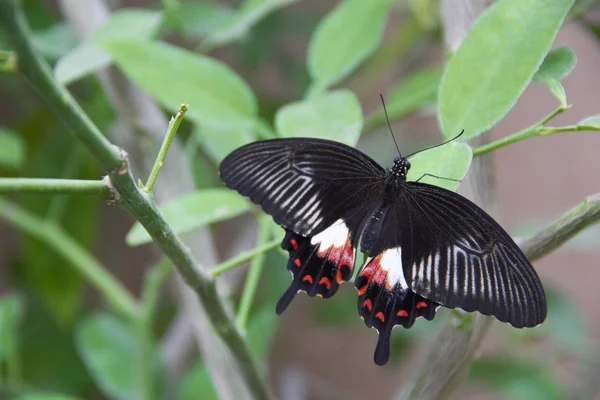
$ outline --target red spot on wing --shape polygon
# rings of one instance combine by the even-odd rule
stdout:
[[[357,288],[359,295],[363,295],[366,291],[368,286],[368,284],[365,284],[361,286],[362,287]]]
[[[359,276],[363,276],[367,278],[369,282],[378,269],[379,267],[379,263],[382,255],[378,255],[369,261],[360,272]]]
[[[418,309],[422,308],[427,307],[427,303],[423,301],[421,301],[416,304],[416,308]]]
[[[304,282],[308,282],[309,284],[313,284],[313,280],[312,276],[308,275],[305,275],[302,280]]]
[[[385,317],[383,313],[381,312],[379,312],[374,316],[378,319],[383,323],[385,322]]]
[[[302,266],[301,265],[301,260],[299,258],[295,258],[294,260],[294,264],[298,267]]]
[[[298,243],[296,239],[292,238],[290,241],[290,243],[295,251],[296,250],[298,249]]]
[[[370,299],[365,299],[363,303],[363,307],[365,307],[370,311],[372,311],[372,303]]]
[[[326,277],[322,277],[319,281],[319,285],[325,285],[327,289],[330,289],[331,287],[331,281]]]
[[[408,317],[408,314],[406,310],[400,310],[399,312],[398,310],[397,316],[400,317]]]

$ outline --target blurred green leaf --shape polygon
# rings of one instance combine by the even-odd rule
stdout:
[[[425,174],[431,174],[436,176],[458,180],[462,180],[466,174],[470,166],[472,159],[472,149],[466,144],[458,142],[452,142],[445,145],[418,153],[410,158],[411,164],[411,168],[408,173],[408,181],[415,181]],[[458,182],[426,176],[418,182],[427,183],[442,187],[454,192],[460,183]]]
[[[586,118],[576,124],[580,127],[589,127],[595,129],[600,129],[600,114],[599,114]]]
[[[221,162],[225,156],[237,148],[256,140],[255,130],[251,128],[222,126],[203,125],[196,128],[194,131],[202,150],[217,164]]]
[[[98,385],[109,397],[121,400],[136,398],[135,375],[135,358],[136,340],[133,328],[115,317],[108,314],[96,314],[86,318],[78,325],[76,333],[76,344],[78,351],[88,370]]]
[[[51,393],[33,393],[20,396],[15,400],[77,400],[77,398],[63,394]]]
[[[342,0],[327,16],[323,18],[314,32],[309,44],[308,53],[308,69],[316,87],[325,88],[339,82],[351,73],[376,49],[382,38],[388,14],[389,9],[393,2],[389,0]]]
[[[110,39],[149,39],[157,33],[163,15],[159,12],[142,9],[124,9],[113,13],[110,17],[90,38],[87,42],[81,44],[57,62],[54,72],[55,77],[58,82],[67,85],[112,63],[112,57],[100,47],[102,41]]]
[[[576,64],[576,56],[570,48],[566,46],[562,46],[553,49],[547,54],[538,70],[533,77],[534,80],[547,82],[549,80],[553,80],[560,81],[570,73]]]
[[[538,69],[549,49],[562,22],[573,3],[573,0],[557,0],[550,2],[543,0],[504,0],[495,3],[486,10],[474,24],[449,62],[440,87],[439,102],[439,119],[441,130],[446,137],[453,137],[464,128],[465,132],[463,140],[474,137],[493,126],[511,109]]]
[[[357,143],[363,124],[363,117],[360,103],[353,92],[346,90],[338,90],[315,95],[303,101],[288,104],[280,108],[275,117],[275,125],[281,137],[308,137],[335,140],[353,146]]]
[[[566,353],[570,356],[579,357],[584,357],[588,355],[591,347],[593,347],[591,333],[591,328],[586,317],[581,309],[576,302],[560,291],[550,288],[546,288],[546,293],[548,308],[548,315],[546,321],[541,325],[532,330],[514,330],[513,335],[521,339],[530,339],[549,338],[553,343],[554,349],[561,353]]]
[[[264,360],[268,354],[278,325],[277,315],[274,311],[275,306],[273,303],[272,305],[264,306],[252,315],[247,330],[247,336],[248,344],[254,356],[259,360]]]
[[[437,95],[442,75],[442,70],[438,68],[427,68],[415,72],[405,77],[390,90],[384,98],[390,119],[395,120],[400,119],[409,114],[419,109],[436,103]],[[386,120],[383,108],[381,106],[371,114],[365,124],[365,129],[368,130],[375,126],[385,123]]]
[[[250,349],[255,357],[260,360],[264,359],[270,347],[277,325],[277,316],[274,310],[275,305],[270,303],[268,307],[263,306],[260,310],[253,315],[249,323],[247,333],[247,338]],[[188,373],[183,380],[180,386],[178,400],[195,400],[200,398],[203,400],[219,400],[215,391],[208,371],[203,361],[199,361]]]
[[[61,393],[82,393],[90,388],[93,384],[75,349],[73,329],[58,325],[57,320],[47,312],[47,308],[37,299],[37,295],[31,293],[27,298],[27,309],[20,333],[20,353],[23,369],[23,379],[30,387],[43,388]]]
[[[25,283],[35,290],[47,307],[47,311],[62,324],[68,325],[73,322],[82,304],[80,298],[83,288],[81,275],[70,268],[66,268],[64,258],[56,253],[54,249],[37,239],[26,236],[20,243],[20,252],[23,265],[18,272]],[[37,194],[21,194],[20,198],[24,207],[36,214],[59,225],[84,248],[89,248],[92,244],[97,227],[98,207],[102,199],[85,196],[56,195],[50,197]],[[67,136],[57,137],[47,136],[38,142],[24,172],[25,176],[49,178],[72,178],[89,179],[97,177],[99,172],[94,159],[85,158],[81,144]]]
[[[226,220],[247,212],[250,208],[249,202],[243,197],[228,189],[208,189],[184,195],[172,200],[160,208],[166,220],[176,234],[185,233],[206,225]],[[136,222],[126,236],[126,242],[130,247],[151,242],[151,238],[140,223]]]
[[[179,22],[178,31],[185,37],[189,39],[199,38],[203,38],[220,30],[225,26],[230,25],[235,17],[235,10],[220,4],[207,3],[201,2],[188,2],[179,4],[177,15]]]
[[[0,167],[8,169],[18,169],[22,167],[25,162],[26,156],[26,144],[22,137],[17,133],[5,128],[0,128]]]
[[[44,56],[52,60],[54,60],[64,56],[74,49],[77,45],[77,38],[71,27],[65,22],[52,25],[49,29],[33,32],[33,41],[36,49]]]
[[[24,303],[22,297],[15,293],[6,294],[0,298],[0,367],[5,363],[6,379],[12,385],[16,385],[21,377],[20,359],[18,355],[21,338],[19,332],[20,327],[24,312]],[[2,382],[2,368],[0,368],[0,383]]]
[[[166,44],[127,40],[112,40],[104,43],[104,47],[112,54],[116,63],[130,78],[173,113],[177,112],[182,102],[191,105],[185,116],[198,123],[213,126],[246,127],[253,126],[257,110],[257,104],[253,93],[246,83],[226,65],[214,59]]]
[[[202,361],[199,361],[184,378],[180,385],[178,399],[181,400],[196,400],[200,398],[203,400],[220,400],[216,393],[208,370]]]
[[[546,81],[546,82],[551,92],[559,101],[562,107],[567,107],[568,105],[565,91],[562,85],[558,80],[550,79]]]
[[[515,400],[544,400],[563,399],[567,398],[559,380],[551,372],[552,365],[546,366],[516,359],[487,357],[483,357],[472,361],[469,373],[469,380],[478,381],[487,385],[508,399]]]
[[[211,47],[223,45],[240,39],[247,35],[250,30],[254,25],[268,14],[279,8],[281,8],[293,3],[298,0],[245,0],[240,6],[234,17],[227,20],[222,28],[210,34],[206,39],[204,44]]]

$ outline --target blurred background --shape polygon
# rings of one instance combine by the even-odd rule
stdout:
[[[0,382],[7,382],[10,361],[20,389],[62,393],[85,399],[134,398],[95,368],[87,345],[104,354],[120,353],[107,372],[125,380],[134,367],[132,346],[135,341],[129,328],[106,328],[109,335],[85,335],[86,328],[96,332],[90,318],[109,311],[106,303],[66,259],[45,243],[0,221],[0,331],[5,339],[0,342]],[[268,252],[249,326],[250,343],[267,365],[274,389],[285,399],[338,399],[393,398],[420,364],[421,358],[450,312],[442,308],[433,322],[419,320],[411,330],[394,330],[392,359],[385,368],[376,367],[372,360],[377,332],[367,329],[357,315],[355,290],[351,284],[343,285],[337,295],[326,301],[299,294],[284,316],[276,317],[273,306],[291,281],[281,251]],[[235,33],[222,34],[240,1],[50,1],[22,0],[39,51],[54,66],[77,47],[105,12],[94,5],[105,4],[112,10],[135,7],[164,13],[154,36],[178,46],[224,61],[248,83],[258,99],[260,117],[270,123],[279,106],[301,99],[311,82],[306,67],[307,47],[316,25],[338,2],[331,0],[282,1]],[[456,399],[600,399],[600,226],[593,226],[553,253],[534,263],[549,295],[549,319],[536,330],[520,330],[495,322]],[[519,236],[537,231],[592,194],[600,192],[600,135],[596,132],[574,132],[523,141],[494,152],[500,221],[512,235]],[[392,125],[402,150],[409,152],[442,140],[435,116],[435,91],[422,88],[438,79],[446,54],[437,0],[395,1],[380,45],[360,67],[337,85],[351,90],[358,96],[365,117],[379,108],[379,93],[387,93],[412,74],[426,68],[432,75],[412,89],[425,97],[417,107],[410,107]],[[23,79],[13,74],[0,74],[0,153],[6,152],[0,167],[0,176],[98,179],[103,172]],[[131,248],[124,240],[134,221],[127,213],[92,196],[60,196],[21,194],[9,199],[43,220],[58,224],[84,248],[89,250],[135,297],[139,297],[146,271],[160,260],[151,243]],[[172,276],[162,290],[154,327],[154,339],[168,367],[159,376],[167,398],[190,399],[215,398],[190,322],[195,314],[182,294],[182,285]],[[578,1],[570,19],[562,26],[554,46],[568,45],[578,58],[574,70],[562,81],[571,109],[553,120],[552,125],[569,125],[600,112],[600,5],[595,1]],[[157,129],[160,135],[170,114],[163,110],[156,124],[147,119],[123,124],[124,97],[135,114],[145,105],[144,94],[131,88],[124,96],[125,78],[115,78],[115,67],[108,66],[103,72],[84,76],[68,86],[97,125],[136,158],[138,176],[146,176],[143,157],[136,154],[145,141],[138,131]],[[179,165],[160,182],[167,186],[181,172],[191,184],[173,189],[176,193],[221,186],[216,173],[219,160],[237,140],[225,133],[212,136],[199,132],[188,119],[181,127],[179,156],[169,154],[166,164]],[[209,227],[211,254],[204,259],[217,263],[255,245],[257,225],[252,215],[246,214]],[[495,139],[526,128],[559,105],[544,83],[532,82],[511,112],[491,132]],[[368,117],[357,147],[387,167],[396,155],[387,130],[379,120]],[[243,266],[221,277],[224,294],[236,305],[247,269]],[[173,193],[157,196],[169,200]],[[0,48],[8,48],[1,37]]]

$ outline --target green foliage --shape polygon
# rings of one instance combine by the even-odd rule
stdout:
[[[321,138],[339,141],[352,146],[356,144],[362,128],[363,118],[360,104],[355,94],[345,89],[321,94],[316,94],[305,100],[284,106],[276,113],[275,124],[281,137],[306,137]]]
[[[88,370],[98,385],[112,398],[122,400],[136,398],[135,373],[136,369],[134,364],[136,344],[133,328],[126,323],[108,314],[96,314],[88,317],[81,322],[77,329],[76,343],[78,351]]]
[[[245,0],[238,9],[230,18],[224,19],[222,25],[209,34],[204,43],[206,46],[211,47],[222,45],[236,41],[248,35],[252,27],[259,21],[267,15],[277,9],[292,4],[298,0]]]
[[[540,66],[546,55],[562,22],[573,3],[573,0],[558,0],[551,2],[543,0],[504,0],[495,3],[477,20],[449,62],[441,84],[439,98],[439,121],[443,134],[450,139],[464,129],[464,139],[474,137],[493,126],[511,109]]]
[[[455,191],[467,172],[471,163],[472,157],[472,150],[468,145],[456,142],[452,142],[442,146],[424,151],[417,154],[410,158],[411,164],[411,168],[408,173],[407,180],[412,181],[417,180],[425,174],[430,174],[449,179],[458,180],[459,182],[427,176],[423,177],[419,182],[431,184]]]
[[[248,211],[250,207],[249,203],[243,198],[226,189],[208,189],[178,197],[161,207],[162,212],[176,234],[182,234],[206,225],[229,219]],[[126,240],[127,244],[131,246],[135,246],[146,243],[151,242],[151,239],[139,222],[136,222],[127,235]]]
[[[535,80],[542,81],[555,80],[560,81],[570,73],[574,67],[576,62],[576,56],[570,48],[565,46],[561,46],[551,50],[546,56],[533,78]]]
[[[427,31],[437,24],[437,1],[412,1],[402,12],[408,22],[388,17],[401,2],[390,0],[340,0],[330,12],[321,15],[298,8],[283,10],[297,0],[244,0],[234,9],[215,2],[160,1],[163,8],[117,10],[97,32],[78,46],[75,34],[65,21],[59,21],[38,1],[23,2],[32,25],[35,49],[47,59],[57,60],[53,76],[63,84],[73,84],[73,94],[82,101],[92,120],[107,134],[113,133],[114,111],[97,81],[82,78],[114,63],[122,72],[172,114],[185,102],[191,105],[180,134],[198,189],[159,206],[177,235],[256,211],[245,198],[219,186],[218,165],[231,150],[256,140],[280,137],[317,137],[357,145],[361,134],[377,130],[387,122],[379,104],[365,120],[361,101],[372,106],[379,90],[383,90],[391,121],[398,122],[417,110],[438,111],[439,128],[447,139],[465,129],[464,140],[474,137],[494,125],[509,111],[532,79],[546,84],[562,105],[561,111],[567,108],[567,96],[560,82],[575,66],[576,58],[570,47],[549,48],[573,0],[499,0],[482,15],[448,63],[425,68],[413,66],[430,65],[431,57],[422,57],[413,45],[428,49],[436,38]],[[117,399],[141,398],[148,389],[157,399],[177,393],[179,399],[218,399],[204,360],[196,360],[165,393],[160,393],[168,375],[162,372],[153,340],[163,340],[177,305],[155,287],[160,316],[155,322],[145,296],[139,303],[146,325],[133,315],[125,321],[107,313],[93,313],[98,304],[84,301],[82,275],[67,266],[64,257],[38,238],[22,237],[6,272],[23,291],[0,298],[0,382],[18,390],[19,400],[64,400],[94,397]],[[548,359],[565,354],[583,363],[594,357],[587,350],[591,347],[590,328],[572,300],[559,293],[548,292],[549,312],[547,323],[534,330],[509,330],[510,345],[516,348],[514,356],[484,357],[472,365],[470,381],[488,387],[504,398],[551,399],[569,397],[545,360],[523,360],[520,351],[531,343],[544,340],[553,343]],[[23,176],[100,179],[102,173],[82,148],[66,135],[64,129],[13,76],[0,75],[0,82],[12,89],[8,98],[21,106],[12,122],[0,131],[0,171]],[[268,251],[256,293],[250,292],[251,315],[246,338],[254,357],[265,367],[281,319],[274,314],[275,304],[291,279],[285,269],[287,251]],[[99,230],[99,201],[85,197],[21,195],[16,200],[44,225],[59,226],[80,244],[73,253],[88,256]],[[468,145],[458,141],[413,155],[408,180],[415,181],[426,173],[457,180],[465,178],[474,153]],[[333,299],[315,302],[316,322],[341,331],[364,328],[356,313],[356,292],[346,284]],[[443,308],[433,322],[419,320],[411,330],[396,329],[392,342],[394,361],[404,362],[408,352],[445,322]],[[556,113],[517,139],[569,130],[600,130],[600,113],[567,127],[545,127]],[[375,149],[369,154],[374,157],[393,145],[388,136],[379,144],[374,134],[363,137],[359,145]],[[131,247],[150,242],[150,237],[137,222],[125,237]],[[100,259],[121,266],[125,259],[107,250],[105,232],[99,239]],[[146,137],[135,128],[140,137],[125,149],[135,157],[145,151]],[[455,190],[459,183],[425,176],[421,181]],[[306,42],[306,61],[296,58],[296,43]],[[266,229],[276,238],[283,237],[283,229],[271,222]],[[219,240],[231,245],[231,237],[221,237],[220,228],[211,230]],[[388,41],[383,34],[389,20],[393,22]],[[405,28],[404,23],[424,24],[416,30]],[[395,79],[393,71],[403,71],[403,79]],[[123,119],[127,110],[116,110]],[[130,279],[147,280],[138,274]],[[385,78],[386,86],[375,86]],[[9,48],[0,36],[2,48]]]
[[[174,46],[162,43],[128,40],[112,40],[104,42],[103,46],[113,57],[116,63],[126,75],[173,113],[177,112],[182,103],[190,104],[190,108],[186,116],[195,122],[211,126],[246,127],[252,124],[257,112],[256,98],[246,83],[226,65],[212,58],[190,52]]]
[[[8,129],[0,128],[0,168],[13,169],[18,169],[22,167],[25,162],[26,156],[26,145],[23,139],[16,133]]]
[[[140,9],[126,9],[113,13],[103,26],[98,29],[86,42],[81,44],[64,56],[57,62],[54,72],[55,78],[62,84],[67,85],[112,63],[111,56],[103,50],[100,46],[104,40],[113,39],[141,39],[145,38],[149,39],[156,34],[162,18],[161,13]]]
[[[376,49],[382,37],[389,9],[393,2],[389,0],[342,0],[319,24],[310,41],[308,52],[308,68],[313,81],[313,85],[318,88],[325,88],[335,84],[347,76]],[[368,23],[361,23],[357,21],[368,21]]]

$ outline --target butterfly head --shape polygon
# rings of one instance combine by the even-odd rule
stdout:
[[[396,157],[394,161],[393,166],[390,171],[393,176],[398,177],[406,181],[407,172],[411,167],[411,163],[407,158],[401,157]]]

